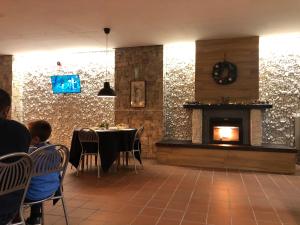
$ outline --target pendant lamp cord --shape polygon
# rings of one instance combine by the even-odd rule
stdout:
[[[106,35],[106,78],[107,80],[108,71],[108,67],[107,69],[108,65],[107,66],[108,62],[108,32]]]

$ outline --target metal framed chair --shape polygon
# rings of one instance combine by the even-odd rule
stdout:
[[[44,207],[43,202],[50,200],[61,200],[64,212],[66,224],[68,225],[69,221],[65,204],[63,190],[63,182],[67,167],[69,160],[69,151],[67,147],[63,145],[47,145],[42,147],[41,147],[31,153],[30,156],[33,161],[33,170],[32,177],[37,176],[42,176],[47,175],[51,173],[58,172],[60,173],[60,180],[59,191],[44,199],[38,201],[26,202],[24,204],[24,208],[38,203],[42,203],[42,224],[44,224]]]
[[[137,131],[135,135],[133,149],[133,156],[136,153],[138,153],[140,157],[140,160],[141,158],[141,138],[144,132],[144,126],[141,126]],[[141,165],[143,166],[142,161],[142,159],[141,161]]]
[[[99,179],[100,175],[101,164],[100,157],[99,138],[99,137],[95,130],[88,128],[82,128],[78,133],[78,137],[80,142],[81,148],[82,149],[80,158],[81,162],[81,168],[83,171],[84,167],[84,161],[85,157],[87,158],[86,163],[87,161],[87,168],[88,166],[88,156],[96,156],[96,163],[97,167],[98,167],[98,174],[97,176]],[[90,144],[96,144],[97,151],[95,152],[89,152],[88,145]],[[77,170],[77,174],[78,172],[80,170]],[[98,165],[97,164],[97,160],[98,161]]]
[[[137,174],[137,165],[136,161],[138,156],[140,160],[139,161],[142,167],[143,167],[141,156],[141,152],[140,143],[141,137],[144,131],[144,126],[141,126],[140,129],[139,127],[135,133],[134,138],[132,141],[132,146],[130,152],[131,152],[134,163],[135,174],[136,172]]]
[[[11,224],[11,222],[19,212],[20,218],[20,222],[14,223],[16,225],[21,225],[25,224],[23,213],[23,207],[22,207],[32,174],[33,168],[33,162],[29,155],[25,153],[14,153],[6,155],[0,157],[0,200],[4,201],[5,197],[7,201],[11,201],[12,197],[16,202],[16,211],[5,214],[0,212],[0,224]]]

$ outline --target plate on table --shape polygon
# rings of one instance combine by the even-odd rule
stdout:
[[[104,127],[96,127],[98,128],[94,130],[97,131],[106,131],[109,130]]]
[[[128,131],[136,129],[134,128],[121,128],[118,130],[123,131]]]

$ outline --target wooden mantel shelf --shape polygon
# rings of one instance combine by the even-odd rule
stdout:
[[[271,104],[261,103],[251,103],[247,104],[233,103],[226,103],[214,104],[210,104],[195,102],[188,102],[183,104],[183,107],[187,109],[263,109],[272,108],[272,106]]]

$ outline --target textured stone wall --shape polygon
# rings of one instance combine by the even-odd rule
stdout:
[[[262,145],[262,119],[263,111],[259,109],[253,109],[251,110],[250,111],[250,144],[253,145],[259,146]]]
[[[265,111],[263,121],[263,143],[280,144],[290,146],[294,146],[294,117],[296,113],[300,111],[300,38],[293,40],[284,40],[279,43],[272,44],[268,38],[261,38],[259,49],[259,96],[260,100],[267,101],[273,105],[273,108]],[[191,120],[189,112],[181,108],[182,102],[186,99],[193,102],[194,83],[192,81],[193,79],[194,61],[192,57],[188,64],[183,54],[175,54],[181,51],[175,51],[165,45],[164,50],[165,69],[164,74],[164,106],[165,116],[166,138],[191,140],[190,122]],[[194,50],[189,49],[190,54],[194,54]]]
[[[296,38],[287,40],[285,39],[281,41],[277,39],[274,43],[271,39],[266,38],[261,40],[260,49],[260,99],[268,101],[273,104],[273,108],[266,111],[263,122],[263,142],[286,145],[290,146],[294,146],[294,116],[300,108],[300,38]]]
[[[114,123],[114,98],[102,98],[97,96],[98,91],[103,87],[103,81],[109,81],[114,87],[114,52],[110,51],[106,59],[105,52],[85,53],[57,55],[37,56],[21,56],[15,57],[13,67],[13,87],[14,104],[13,117],[26,124],[30,121],[38,119],[44,119],[50,122],[53,128],[51,140],[54,143],[61,143],[69,146],[71,139],[73,129],[81,127],[91,127],[99,125],[101,121],[105,120],[112,124]],[[81,94],[53,94],[52,92],[50,76],[55,74],[79,74],[81,81]],[[62,69],[58,70],[56,63],[59,60],[62,64]],[[108,66],[108,74],[105,73],[106,61]]]
[[[86,53],[46,57],[14,57],[12,92],[13,97],[12,118],[25,122],[35,119],[48,119],[54,127],[52,140],[69,145],[71,133],[74,127],[98,125],[100,121],[107,120],[114,124],[114,100],[102,98],[96,96],[104,81],[114,82],[114,62],[116,58],[115,78],[117,95],[115,108],[116,112],[115,118],[117,123],[123,122],[136,127],[144,123],[146,130],[142,141],[146,156],[153,156],[155,151],[154,143],[164,135],[166,138],[191,140],[191,112],[182,108],[182,104],[186,101],[193,101],[195,89],[194,85],[195,73],[195,47],[167,46],[157,46],[117,49],[114,59],[114,52],[110,52],[108,63],[109,76],[105,76],[105,53]],[[294,116],[300,108],[300,39],[287,49],[288,41],[275,45],[268,45],[268,40],[260,42],[260,63],[259,88],[260,99],[268,101],[273,105],[273,109],[267,110],[263,120],[263,142],[294,146]],[[61,61],[65,71],[79,74],[82,82],[82,94],[53,95],[51,89],[50,76],[57,73],[56,61]],[[147,97],[146,108],[139,109],[130,107],[130,80],[146,80]],[[0,56],[0,85],[11,88],[11,78],[9,74],[12,56]]]
[[[10,55],[0,55],[0,88],[4,89],[5,90],[11,94],[12,92],[12,56]]]
[[[115,106],[115,123],[125,123],[132,127],[138,127],[144,124],[144,133],[142,139],[142,146],[144,157],[154,157],[156,150],[155,143],[162,138],[163,134],[163,52],[163,46],[148,46],[146,47],[142,47],[122,48],[116,49],[115,58],[115,81],[117,94]],[[132,108],[130,105],[130,82],[134,80],[146,80],[146,108]]]
[[[165,127],[165,138],[183,140],[190,140],[192,135],[192,120],[191,116],[192,110],[187,110],[182,107],[185,101],[194,101],[195,85],[195,42],[186,44],[168,45],[164,46],[164,105]]]
[[[193,109],[192,112],[192,143],[195,143],[202,144],[203,136],[202,132],[203,128],[203,110],[201,109]]]
[[[12,56],[10,55],[0,55],[0,88],[4,89],[5,90],[10,94],[12,94]],[[10,111],[9,115],[10,116],[11,115],[11,111]]]

